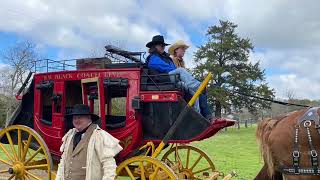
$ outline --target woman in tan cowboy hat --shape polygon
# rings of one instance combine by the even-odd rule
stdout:
[[[173,61],[177,68],[180,67],[186,68],[185,67],[185,63],[183,59],[183,57],[187,48],[189,48],[189,44],[188,46],[183,40],[179,40],[170,46],[168,50],[169,53],[172,57]]]
[[[168,50],[169,53],[172,57],[173,61],[177,68],[185,68],[185,63],[183,58],[185,54],[186,49],[190,48],[189,47],[183,40],[178,40],[178,41],[171,45]],[[201,114],[208,119],[210,119],[210,121],[213,121],[214,118],[210,109],[207,101],[208,97],[207,98],[207,93],[202,93],[199,97],[199,106]]]

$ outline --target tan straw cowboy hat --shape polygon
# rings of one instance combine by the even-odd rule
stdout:
[[[189,48],[189,44],[188,46],[183,40],[180,40],[176,42],[169,47],[168,51],[170,55],[174,55],[174,51],[179,48],[182,47],[186,48],[185,49]]]

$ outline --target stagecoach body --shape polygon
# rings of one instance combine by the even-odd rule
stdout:
[[[190,108],[181,117],[180,113],[187,105],[186,100],[191,98],[174,82],[170,81],[169,75],[159,74],[147,68],[134,57],[142,54],[124,51],[114,52],[118,49],[109,49],[109,51],[132,61],[116,63],[108,56],[100,58],[80,59],[66,62],[47,60],[43,63],[38,62],[38,70],[36,64],[33,76],[31,76],[29,84],[17,97],[20,101],[19,106],[5,126],[24,125],[32,129],[42,137],[55,162],[59,161],[61,154],[60,149],[62,136],[72,127],[72,121],[64,118],[75,104],[88,104],[91,112],[97,114],[100,118],[98,122],[99,126],[115,137],[120,140],[123,149],[116,158],[118,165],[132,157],[146,153],[145,157],[152,153],[154,148],[166,137],[167,133],[179,117],[182,121],[169,138],[167,144],[183,144],[204,139],[212,136],[222,128],[233,124],[234,122],[222,121],[212,124]],[[10,132],[12,139],[19,139],[18,133]],[[131,174],[124,170],[117,175],[126,174],[132,178]],[[1,142],[8,143],[9,138],[5,137]],[[30,148],[37,150],[37,145]],[[149,164],[154,161],[146,160]],[[39,64],[46,65],[39,68]],[[178,76],[173,77],[178,80]],[[55,69],[64,68],[61,70]]]

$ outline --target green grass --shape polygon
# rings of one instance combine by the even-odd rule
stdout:
[[[256,144],[255,134],[256,126],[245,128],[244,127],[239,130],[234,128],[230,128],[226,131],[222,130],[221,132],[210,138],[199,142],[191,143],[195,146],[201,149],[207,153],[213,160],[217,168],[225,173],[235,170],[239,176],[233,179],[237,179],[242,180],[247,179],[253,179],[262,167],[262,161],[257,143]]]
[[[10,160],[3,150],[1,148],[0,153],[0,158],[6,161],[10,161]],[[4,144],[4,147],[11,156],[14,157],[14,154],[12,150],[11,149],[10,145],[6,144]],[[42,151],[36,155],[32,160],[40,160],[45,158],[45,157],[42,153]],[[25,157],[26,159],[24,160],[28,160],[35,152],[35,151],[29,148],[28,151],[28,152]],[[16,155],[18,154],[18,146],[16,145],[14,145],[14,147]]]

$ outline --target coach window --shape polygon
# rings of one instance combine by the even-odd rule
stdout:
[[[90,108],[91,113],[93,113],[99,116],[100,116],[100,99],[99,94],[98,81],[94,79],[85,79],[83,80],[82,81],[83,92],[84,98],[84,104],[87,104]]]
[[[39,88],[41,93],[40,103],[41,109],[40,108],[41,113],[41,117],[40,118],[41,122],[47,125],[51,125],[52,123],[52,105],[53,103],[52,98],[54,94],[53,93],[54,86],[53,82],[47,81],[49,82],[43,82],[37,86],[38,90]]]
[[[107,129],[111,129],[110,130],[124,127],[125,125],[126,118],[126,114],[128,87],[128,81],[129,80],[120,78],[118,79],[105,79],[104,83],[105,89],[104,88],[106,94],[105,98],[106,110],[105,108],[106,116],[106,123]]]

